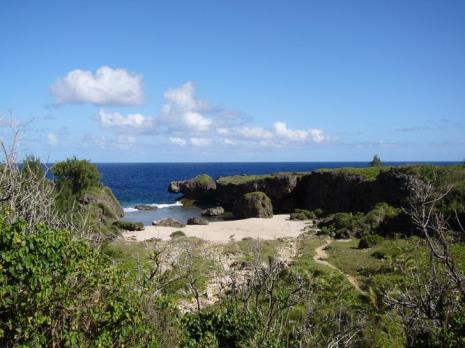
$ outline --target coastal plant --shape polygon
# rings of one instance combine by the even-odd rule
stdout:
[[[139,222],[126,221],[122,220],[118,220],[113,223],[115,226],[123,230],[132,231],[141,231],[145,228],[144,227],[143,223]]]
[[[186,236],[184,232],[179,230],[180,231],[175,231],[170,234],[170,238],[174,239],[182,237],[185,237]]]
[[[30,229],[25,221],[19,220],[11,224],[1,217],[0,224],[0,342],[2,346],[112,346],[158,346],[150,323],[144,309],[139,286],[112,265],[110,260],[84,241],[74,239],[72,233],[65,230],[55,230],[39,224]]]
[[[406,283],[399,289],[383,289],[385,303],[395,309],[402,321],[408,346],[430,346],[453,347],[465,345],[465,279],[464,268],[458,258],[459,253],[453,251],[458,248],[455,243],[462,241],[465,233],[464,228],[454,229],[440,209],[441,203],[445,198],[452,188],[450,187],[444,191],[437,191],[432,183],[424,183],[416,187],[411,201],[409,212],[413,222],[420,233],[425,240],[429,251],[428,257],[424,259],[418,259],[412,264],[404,268],[404,275],[412,280]],[[453,226],[462,226],[462,222],[458,221]]]
[[[312,211],[311,211],[304,209],[295,209],[294,213],[291,213],[290,215],[290,219],[293,220],[307,220],[314,219],[316,218],[316,214]]]

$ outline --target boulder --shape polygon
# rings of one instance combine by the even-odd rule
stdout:
[[[135,209],[140,210],[147,211],[159,209],[156,206],[152,205],[140,204],[142,205],[137,205],[136,204]]]
[[[185,227],[185,224],[182,223],[174,219],[170,218],[165,218],[163,219],[157,220],[152,222],[152,225],[156,226],[167,227],[175,227],[180,228]]]
[[[270,199],[265,193],[256,191],[249,193],[243,195],[241,199],[235,207],[233,207],[233,213],[235,217],[240,218],[250,218],[254,217],[263,218],[271,218],[273,215],[273,208],[272,203]]]
[[[224,210],[223,207],[217,206],[219,207],[207,208],[201,211],[201,215],[204,216],[216,216],[224,214]]]
[[[208,225],[209,223],[210,222],[206,219],[201,217],[192,217],[194,218],[189,218],[187,221],[187,225]]]

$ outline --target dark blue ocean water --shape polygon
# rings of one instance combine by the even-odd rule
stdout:
[[[312,162],[252,163],[245,163],[114,163],[96,164],[102,176],[102,182],[110,187],[126,211],[126,219],[134,221],[140,221],[148,224],[155,219],[169,216],[184,221],[190,216],[198,216],[199,210],[194,207],[190,208],[175,206],[168,207],[149,212],[135,211],[130,208],[137,204],[174,204],[179,195],[168,193],[167,189],[170,181],[186,179],[205,173],[215,179],[220,176],[244,174],[266,174],[285,171],[294,172],[302,172],[325,168],[354,167],[368,167],[368,162]],[[406,164],[405,162],[390,162],[386,165],[397,165]],[[435,162],[435,164],[449,164],[445,162]]]

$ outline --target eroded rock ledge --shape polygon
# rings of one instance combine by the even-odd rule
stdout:
[[[185,198],[192,199],[199,203],[205,203],[223,206],[227,211],[240,211],[237,206],[243,204],[245,194],[253,192],[263,192],[271,201],[274,213],[288,213],[293,211],[297,208],[311,210],[319,208],[324,209],[325,213],[367,211],[378,202],[385,202],[395,207],[405,206],[415,184],[419,180],[406,168],[399,168],[394,167],[375,170],[371,168],[359,169],[345,169],[325,170],[306,173],[280,173],[258,176],[248,176],[244,175],[224,177],[220,177],[216,181],[207,175],[201,175],[189,180],[171,182],[169,192],[182,193]],[[241,212],[240,217],[244,217]]]

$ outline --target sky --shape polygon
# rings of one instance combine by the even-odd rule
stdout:
[[[245,0],[225,1],[116,1],[46,1],[1,0],[0,8],[0,137],[8,145],[13,130],[19,128],[18,157],[33,154],[45,161],[57,161],[74,156],[98,162],[209,162],[260,161],[368,161],[377,153],[384,161],[462,161],[465,157],[465,1],[431,0],[275,1]]]

